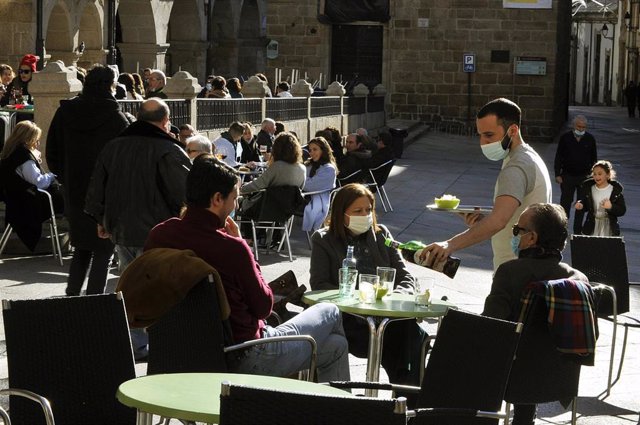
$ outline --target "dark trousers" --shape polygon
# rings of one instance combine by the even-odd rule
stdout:
[[[576,195],[579,191],[580,184],[587,178],[583,175],[575,175],[563,174],[562,177],[563,181],[560,185],[561,192],[560,203],[564,209],[569,219],[572,208],[572,204]],[[576,223],[582,223],[584,215],[583,211],[575,210],[574,225],[574,233],[576,233]]]
[[[93,251],[89,250],[75,249],[69,271],[69,276],[66,291],[66,295],[71,296],[76,296],[80,294],[88,270],[88,281],[86,293],[88,295],[100,294],[104,293],[106,285],[109,265],[113,255],[113,245],[109,244],[104,249]]]
[[[536,415],[536,404],[514,404],[514,413],[513,420],[511,425],[533,425],[535,421]]]

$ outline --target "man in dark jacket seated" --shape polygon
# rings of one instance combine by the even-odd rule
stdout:
[[[562,262],[562,251],[565,246],[568,233],[566,213],[560,205],[545,203],[537,203],[529,206],[523,211],[513,229],[512,249],[519,258],[507,262],[498,267],[494,276],[490,293],[486,299],[483,314],[495,318],[517,321],[521,306],[521,296],[526,285],[532,282],[567,278],[587,282],[588,278],[581,272]],[[520,405],[516,404],[514,408],[514,417],[512,425],[529,425],[534,423],[536,412],[536,405]]]
[[[391,145],[392,145],[392,139],[390,134],[384,132],[379,134],[377,141],[377,150],[373,153],[371,158],[368,162],[368,168],[375,168],[395,158],[395,155]]]
[[[338,164],[339,173],[337,178],[343,178],[348,176],[359,170],[368,168],[368,162],[372,156],[372,151],[366,148],[367,143],[366,136],[352,133],[347,136],[345,145],[347,152],[343,159]],[[357,179],[354,181],[358,182],[363,179]]]

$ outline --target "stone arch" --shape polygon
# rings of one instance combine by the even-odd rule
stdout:
[[[208,68],[209,72],[227,77],[236,76],[238,67],[238,42],[237,38],[238,32],[239,13],[236,12],[238,6],[241,6],[240,2],[232,0],[215,0],[211,11],[210,26],[210,46]]]
[[[169,45],[166,62],[167,73],[172,75],[181,69],[199,78],[204,79],[206,64],[206,20],[204,0],[174,0],[168,24],[167,41]]]
[[[131,72],[148,67],[152,67],[164,70],[165,66],[164,61],[167,48],[166,41],[167,24],[172,4],[171,2],[155,0],[121,0],[118,5],[117,12],[117,18],[120,24],[121,41],[116,44],[121,54],[122,72]]]
[[[257,72],[264,72],[266,63],[265,52],[266,40],[264,36],[264,30],[261,25],[262,21],[261,11],[257,0],[244,0],[242,6],[240,13],[238,37],[239,48],[238,53],[238,75],[243,76],[247,78]]]
[[[47,23],[45,41],[46,54],[50,56],[49,61],[61,60],[67,65],[72,65],[75,61],[75,57],[73,53],[75,47],[70,12],[65,2],[59,1],[52,4]]]
[[[103,35],[104,10],[99,5],[98,0],[87,1],[83,9],[78,9],[82,12],[79,18],[77,44],[84,42],[85,49],[78,61],[78,65],[86,68],[95,63],[103,63],[105,59]]]

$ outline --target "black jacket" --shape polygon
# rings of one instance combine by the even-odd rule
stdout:
[[[88,190],[84,210],[103,225],[114,243],[125,246],[142,247],[151,228],[167,219],[178,215],[185,199],[186,179],[190,166],[190,161],[186,154],[174,143],[174,139],[159,128],[148,122],[138,121],[130,126],[118,137],[107,144],[99,156]]]
[[[240,163],[247,163],[252,161],[256,162],[260,162],[260,154],[259,147],[257,143],[257,137],[255,136],[248,142],[241,138],[242,152]]]
[[[5,106],[9,104],[11,99],[12,92],[14,88],[20,88],[22,93],[22,97],[26,99],[28,104],[33,105],[33,100],[28,88],[30,80],[26,83],[21,81],[19,76],[16,76],[12,81],[7,87],[5,93],[0,100],[0,105]]]
[[[263,145],[267,146],[267,152],[271,152],[272,145],[274,140],[274,136],[270,134],[263,130],[260,130],[257,135],[257,142],[258,146],[262,146]]]
[[[38,191],[36,187],[22,178],[16,173],[16,169],[27,161],[33,160],[38,168],[40,168],[38,162],[31,152],[23,146],[18,146],[11,155],[0,161],[0,199],[4,199],[6,205],[5,222],[13,227],[17,235],[30,250],[34,250],[41,236],[42,223],[50,217],[50,207],[46,195]]]
[[[586,218],[583,224],[576,226],[576,231],[586,235],[592,235],[595,229],[595,213],[596,209],[593,203],[592,188],[595,184],[594,180],[591,178],[584,181],[580,187],[579,200],[583,205]],[[626,206],[623,194],[623,186],[615,180],[609,182],[613,187],[612,193],[610,197],[612,208],[606,211],[609,219],[610,224],[611,236],[620,236],[620,228],[618,222],[618,217],[623,216],[626,212]]]
[[[46,157],[50,169],[63,184],[65,193],[65,214],[69,220],[71,243],[78,248],[88,250],[96,250],[109,241],[96,237],[96,222],[84,213],[84,205],[90,178],[94,169],[98,156],[108,142],[118,136],[130,124],[113,96],[100,96],[87,93],[72,99],[62,101],[51,123],[47,138]]]

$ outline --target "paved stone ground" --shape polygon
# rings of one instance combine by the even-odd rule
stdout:
[[[387,213],[378,208],[379,221],[387,225],[398,240],[418,239],[427,242],[445,239],[465,229],[463,222],[455,215],[429,212],[424,208],[434,197],[443,193],[456,194],[466,204],[490,205],[495,179],[500,165],[488,161],[482,155],[475,137],[454,136],[443,133],[430,132],[406,148],[403,158],[398,161],[385,187],[396,211]],[[628,212],[621,220],[622,231],[625,236],[631,282],[640,282],[640,264],[637,260],[640,252],[640,170],[637,165],[640,151],[640,120],[629,119],[624,108],[589,107],[572,109],[571,114],[583,113],[590,118],[590,130],[598,139],[599,158],[612,161],[624,186]],[[603,424],[620,425],[639,424],[640,398],[640,330],[630,330],[622,378],[613,388],[611,396],[603,398],[600,394],[605,390],[612,329],[611,323],[601,321],[596,366],[582,368],[578,407],[580,425]],[[435,297],[446,295],[462,309],[480,312],[491,281],[491,250],[489,242],[485,242],[457,254],[463,261],[455,280],[451,280],[421,267],[410,265],[411,270],[416,276],[431,275],[437,278]],[[43,297],[63,294],[69,262],[67,257],[64,267],[58,266],[51,257],[4,258],[0,263],[0,299]],[[272,279],[289,269],[293,269],[301,283],[308,283],[310,250],[297,222],[293,237],[293,249],[296,259],[292,263],[277,254],[261,255],[260,260],[266,279]],[[540,406],[537,424],[561,424],[569,422],[570,416],[557,402]],[[0,387],[7,387],[4,328],[0,325]],[[552,172],[556,144],[533,144]],[[352,378],[363,379],[365,360],[351,357]],[[631,310],[640,312],[640,286],[631,288]],[[616,347],[616,360],[620,358],[621,334]],[[554,201],[559,201],[559,187],[554,187]],[[138,374],[144,374],[144,365],[138,365]],[[569,261],[570,255],[567,250],[564,257]],[[115,286],[115,275],[110,285]]]

